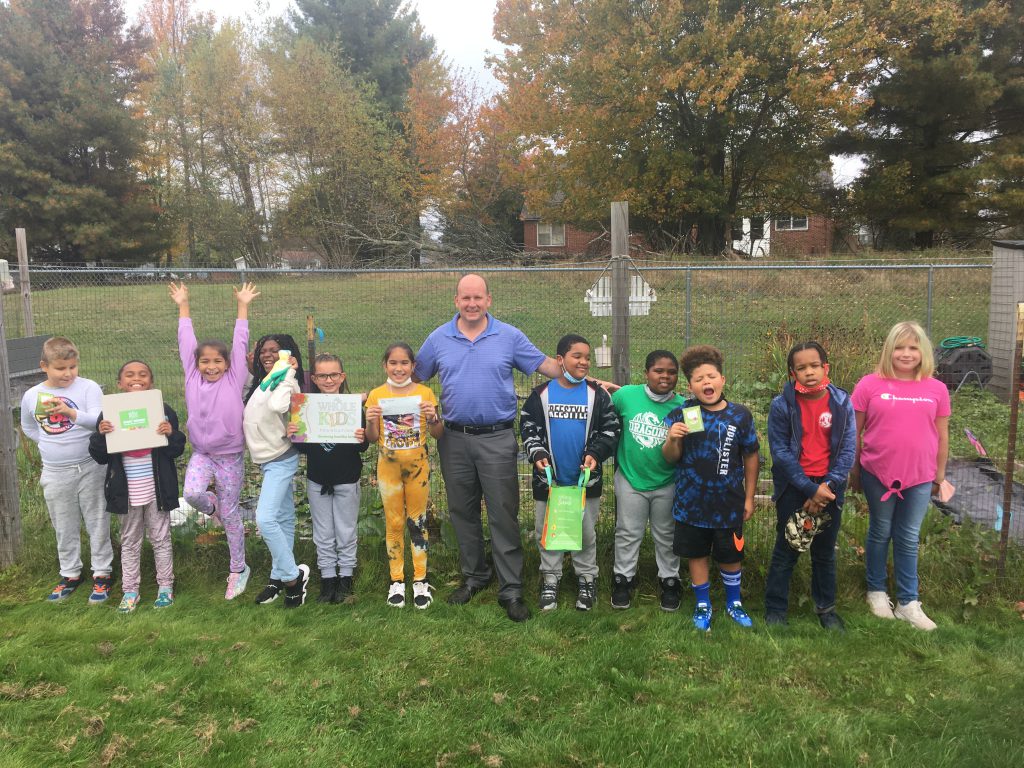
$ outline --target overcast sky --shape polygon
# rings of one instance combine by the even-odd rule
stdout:
[[[497,90],[497,84],[484,67],[484,56],[499,51],[499,45],[492,39],[492,31],[495,0],[413,0],[411,5],[415,7],[427,33],[433,37],[438,48],[454,65],[470,72],[490,91]],[[219,17],[252,15],[257,18],[268,16],[283,16],[291,4],[291,0],[193,0],[193,8],[198,11],[212,11]],[[134,19],[144,4],[144,0],[124,0],[128,17]]]

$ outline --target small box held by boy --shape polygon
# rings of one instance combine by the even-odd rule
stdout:
[[[759,464],[759,446],[752,415],[746,407],[724,399],[723,355],[712,346],[697,346],[686,350],[679,361],[695,400],[673,410],[664,420],[670,431],[662,449],[665,459],[676,466],[676,492],[673,507],[675,520],[674,552],[687,559],[692,586],[695,594],[694,626],[700,631],[710,631],[712,615],[709,575],[710,555],[718,562],[726,594],[726,612],[739,626],[750,627],[752,623],[741,602],[741,565],[744,555],[743,523],[752,516]],[[693,433],[687,425],[684,409],[700,406],[703,431]]]

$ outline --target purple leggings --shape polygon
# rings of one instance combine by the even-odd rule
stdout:
[[[226,534],[230,556],[230,571],[237,573],[245,569],[245,551],[244,530],[239,502],[244,470],[244,452],[231,454],[211,455],[193,453],[187,466],[184,483],[184,497],[187,503],[207,515],[218,514]],[[214,486],[214,493],[208,489],[212,482]]]

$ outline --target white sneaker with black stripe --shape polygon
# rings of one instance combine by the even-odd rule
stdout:
[[[430,593],[433,588],[426,580],[413,582],[413,603],[417,609],[426,609],[432,604],[432,596]]]
[[[387,602],[389,606],[402,609],[405,605],[405,583],[402,581],[395,581],[390,584]]]

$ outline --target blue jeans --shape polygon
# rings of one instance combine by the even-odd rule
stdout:
[[[892,544],[897,603],[906,604],[919,599],[917,566],[920,531],[930,500],[931,483],[927,482],[901,490],[902,500],[894,492],[884,502],[881,497],[889,491],[871,472],[861,470],[862,488],[869,507],[869,525],[866,543],[866,578],[868,591],[887,591],[887,566],[889,542]]]
[[[299,572],[293,553],[295,524],[295,512],[292,481],[298,469],[299,454],[292,448],[288,453],[260,466],[263,477],[256,513],[256,519],[261,535],[271,554],[272,559],[271,578],[287,582],[298,578]]]
[[[788,609],[789,588],[793,570],[800,556],[787,542],[784,535],[786,523],[796,510],[801,508],[808,497],[790,484],[776,502],[777,518],[777,535],[765,586],[765,613],[786,613]],[[809,549],[811,560],[811,591],[816,613],[821,614],[834,610],[836,595],[836,561],[835,546],[841,526],[842,511],[833,501],[824,509],[831,517],[831,521],[813,538]]]

